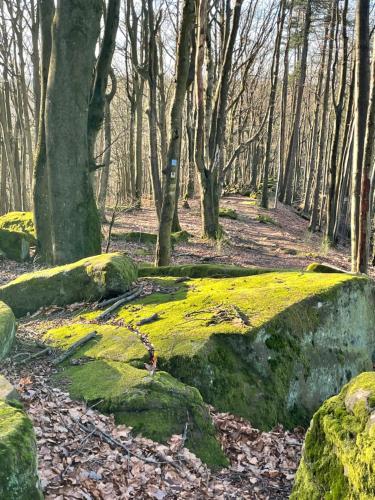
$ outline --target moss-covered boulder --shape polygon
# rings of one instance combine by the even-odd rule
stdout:
[[[345,271],[329,264],[323,263],[315,263],[317,262],[309,264],[306,268],[306,271],[310,272],[321,273],[345,273]]]
[[[314,416],[307,434],[304,446],[302,459],[297,474],[291,500],[347,500],[352,499],[371,500],[375,498],[375,372],[368,372],[361,374],[344,387],[339,394],[326,401]]]
[[[0,252],[6,257],[11,260],[22,262],[29,258],[30,250],[30,245],[29,241],[27,237],[23,232],[13,231],[5,229],[0,229]]]
[[[137,268],[131,259],[120,253],[100,255],[83,259],[74,263],[25,274],[5,285],[0,288],[0,299],[10,306],[17,317],[32,313],[44,306],[55,305],[64,305],[76,302],[93,300],[123,293],[128,290],[137,277]]]
[[[79,352],[98,359],[126,363],[141,368],[148,357],[137,336],[129,337],[123,322],[135,324],[156,313],[160,320],[139,326],[140,331],[147,334],[157,351],[159,368],[186,384],[197,388],[205,401],[224,411],[230,411],[247,418],[257,427],[267,429],[280,422],[289,427],[307,423],[320,404],[353,376],[372,367],[371,355],[374,349],[374,287],[371,281],[364,278],[343,274],[323,274],[292,272],[281,272],[253,276],[221,279],[203,278],[176,284],[175,278],[152,278],[161,290],[125,306],[118,313],[118,326],[95,325],[96,312],[77,318],[75,324],[48,331],[48,340],[63,348],[69,347],[77,338],[75,331],[94,329],[100,333],[100,339]]]
[[[20,403],[1,399],[1,392],[0,395],[0,498],[6,500],[38,500],[43,498],[39,484],[39,480],[37,472],[37,453],[35,436],[31,422],[24,412],[20,407]]]
[[[186,445],[193,451],[205,462],[211,466],[221,466],[226,465],[227,461],[216,438],[215,431],[207,408],[203,401],[199,391],[180,382],[165,372],[158,372],[152,376],[144,369],[138,369],[126,363],[115,361],[96,360],[81,366],[66,367],[56,378],[68,383],[69,391],[73,397],[86,400],[89,404],[96,404],[97,409],[115,414],[116,423],[124,423],[133,427],[134,431],[154,440],[165,442],[174,434],[183,434],[187,425],[187,436]],[[124,334],[120,337],[129,345],[129,341]]]
[[[26,238],[32,246],[36,246],[36,238],[32,212],[24,212],[17,211],[13,212],[10,212],[0,217],[0,229],[4,229],[24,234]]]
[[[16,324],[14,315],[11,309],[7,305],[0,301],[0,360],[7,356],[12,346],[15,337],[16,329]]]
[[[210,264],[187,264],[168,266],[155,267],[149,264],[144,264],[139,266],[138,272],[140,277],[161,276],[189,277],[192,278],[203,278],[207,277],[216,278],[250,276],[272,272],[275,272],[275,269],[243,267],[232,265]]]

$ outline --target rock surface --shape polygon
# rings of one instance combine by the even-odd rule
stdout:
[[[32,212],[27,212],[13,211],[15,212],[10,212],[0,217],[0,229],[5,229],[9,231],[13,231],[23,233],[31,245],[36,245],[35,229],[34,225]]]
[[[0,229],[0,250],[1,254],[11,260],[14,260],[18,262],[23,262],[29,258],[30,246],[27,236],[21,232],[4,229]]]
[[[199,390],[204,402],[214,405],[220,411],[228,411],[249,419],[253,425],[267,430],[280,422],[290,428],[298,424],[306,424],[321,403],[355,375],[372,367],[371,357],[374,344],[373,325],[375,321],[374,288],[368,279],[344,274],[327,274],[292,272],[280,272],[252,276],[220,279],[206,278],[177,283],[173,277],[149,278],[156,292],[123,307],[112,322],[105,325],[96,322],[99,311],[78,316],[72,324],[50,330],[45,337],[48,341],[64,349],[93,329],[99,333],[99,340],[85,346],[74,356],[79,359],[84,355],[102,362],[100,372],[106,373],[106,364],[117,363],[141,369],[148,360],[146,350],[137,335],[129,332],[128,326],[136,324],[156,313],[160,320],[139,327],[140,332],[147,335],[157,351],[159,369],[169,373],[175,380]],[[71,381],[70,390],[84,399],[93,400],[88,386],[94,385],[106,399],[106,376],[97,376],[90,382],[96,371],[90,369],[90,361],[82,366],[66,367],[63,378]],[[122,407],[110,401],[110,412],[121,413]],[[144,422],[143,435],[151,435],[150,422]],[[84,379],[89,381],[86,388],[80,381]],[[129,423],[129,416],[124,414],[124,421]],[[186,423],[182,418],[179,426]]]
[[[64,305],[80,301],[95,300],[100,298],[123,293],[128,290],[137,277],[137,268],[130,258],[122,254],[105,254],[86,258],[74,263],[25,274],[5,285],[0,287],[0,299],[10,306],[17,317],[35,312],[41,307],[52,305]]]
[[[291,500],[335,500],[356,499],[369,500],[375,498],[375,372],[367,372],[359,375],[344,387],[339,394],[326,401],[315,414],[312,420],[305,441],[302,459],[298,470]]]
[[[15,337],[16,329],[16,324],[14,315],[11,309],[4,303],[0,302],[0,360],[2,360],[9,352],[12,346]]]
[[[21,408],[19,403],[14,401],[9,401],[13,392],[5,381],[0,376],[0,498],[5,500],[38,500],[43,498],[39,484],[39,480],[37,472],[37,453],[35,436],[31,422],[24,412]],[[8,398],[6,401],[4,397]]]

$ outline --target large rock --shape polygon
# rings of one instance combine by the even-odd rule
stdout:
[[[129,364],[113,361],[97,360],[83,365],[66,368],[57,378],[68,384],[69,391],[73,397],[85,400],[90,405],[95,404],[96,408],[104,412],[113,413],[118,424],[124,423],[132,427],[134,431],[159,442],[165,442],[174,434],[183,434],[187,425],[187,435],[186,446],[196,453],[204,462],[213,467],[224,466],[228,463],[217,439],[214,427],[207,407],[204,403],[198,390],[180,382],[167,373],[163,372],[158,372],[152,376],[144,369],[135,368]]]
[[[35,230],[33,219],[32,212],[24,212],[16,211],[14,212],[10,212],[0,217],[0,229],[7,229],[5,230],[21,233],[23,233],[27,240],[29,241],[30,245],[36,245],[36,241]]]
[[[34,312],[43,306],[56,305],[64,305],[75,302],[93,300],[126,292],[137,277],[137,269],[134,263],[127,256],[117,253],[100,255],[86,258],[74,263],[25,274],[5,285],[0,288],[0,299],[10,306],[17,317]]]
[[[197,388],[205,401],[222,411],[229,411],[247,418],[257,427],[268,429],[280,422],[289,427],[308,423],[314,412],[326,398],[337,392],[339,388],[353,376],[372,367],[371,355],[374,348],[374,327],[375,322],[374,287],[370,280],[345,274],[323,274],[292,272],[276,272],[254,276],[219,279],[206,278],[177,283],[175,277],[150,278],[160,291],[131,303],[119,310],[117,325],[95,324],[95,318],[100,312],[81,314],[71,324],[49,330],[45,339],[64,350],[89,331],[96,330],[100,336],[75,354],[79,359],[83,354],[106,363],[130,364],[140,369],[147,360],[147,353],[138,336],[130,333],[122,321],[134,324],[157,313],[159,320],[139,326],[139,330],[147,335],[157,351],[159,368],[185,384]],[[88,365],[74,367],[74,379],[78,380],[87,378]],[[79,394],[82,398],[93,399],[84,387]],[[63,375],[69,378],[72,368],[68,367]],[[120,411],[115,404],[111,403],[111,411]],[[96,386],[96,379],[90,384]]]
[[[242,267],[233,265],[217,264],[187,264],[167,266],[155,267],[150,264],[143,264],[139,266],[139,276],[145,277],[156,276],[169,276],[182,277],[199,278],[212,277],[216,278],[250,276],[272,272],[275,272],[275,269],[262,268],[256,267]]]
[[[291,500],[339,500],[352,499],[371,500],[375,498],[375,372],[369,372],[361,374],[344,387],[338,395],[326,401],[314,416],[307,434],[304,446],[302,459],[297,473],[295,485],[291,496]]]
[[[16,324],[14,315],[11,309],[4,303],[0,302],[0,360],[2,360],[9,352],[12,346],[15,337],[16,329]]]
[[[38,500],[43,498],[39,484],[39,480],[37,472],[37,453],[35,436],[31,422],[24,412],[20,407],[19,403],[14,401],[10,402],[12,392],[9,388],[0,392],[0,498],[6,500]],[[6,385],[0,376],[0,388]],[[3,400],[4,394],[8,394],[8,401]]]
[[[9,259],[14,260],[19,262],[23,262],[29,258],[30,250],[30,246],[29,241],[26,235],[21,232],[4,229],[0,229],[0,253]]]

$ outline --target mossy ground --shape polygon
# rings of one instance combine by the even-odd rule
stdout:
[[[305,334],[315,331],[323,319],[317,303],[334,301],[337,294],[346,286],[350,287],[367,283],[365,279],[343,274],[317,274],[294,272],[275,272],[260,275],[221,279],[209,278],[195,279],[179,284],[171,277],[152,278],[154,282],[170,293],[154,293],[119,309],[116,319],[119,325],[104,325],[94,323],[99,311],[81,315],[71,325],[51,330],[45,335],[48,341],[64,349],[90,331],[96,330],[100,338],[86,345],[77,352],[75,357],[86,355],[103,363],[98,373],[106,373],[105,364],[128,364],[134,368],[143,369],[143,363],[148,360],[148,353],[135,334],[130,333],[123,323],[135,325],[138,321],[157,313],[159,320],[140,327],[140,331],[147,334],[157,352],[159,369],[164,370],[183,383],[198,389],[205,401],[224,411],[231,411],[250,419],[253,424],[261,428],[269,428],[280,422],[290,426],[306,421],[311,415],[299,407],[288,408],[286,402],[296,361],[299,371],[305,370],[308,377],[310,360],[301,356],[301,344]],[[98,391],[107,402],[112,398],[110,389],[117,390],[111,377],[97,375],[93,383],[90,376],[92,362],[82,367],[66,368],[64,374],[72,383],[71,390],[85,399],[95,398],[90,389]],[[119,386],[123,392],[127,390],[127,380],[120,376]],[[145,421],[144,427],[154,432],[152,424],[140,413],[140,419]],[[116,407],[111,403],[112,410]]]
[[[5,285],[0,288],[0,299],[10,306],[17,317],[34,312],[41,307],[51,305],[64,305],[75,302],[98,299],[102,297],[126,292],[137,277],[137,267],[127,256],[117,253],[89,257],[73,263],[25,274]]]
[[[37,455],[35,438],[31,422],[22,410],[0,400],[0,498],[5,500],[38,500],[42,498],[42,494],[37,487],[38,482],[37,469]]]
[[[375,372],[367,372],[359,375],[343,388],[338,395],[326,401],[313,417],[310,428],[306,437],[302,461],[298,470],[295,484],[291,500],[337,500],[354,499],[369,500],[375,498]]]

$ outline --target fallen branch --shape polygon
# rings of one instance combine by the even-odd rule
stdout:
[[[130,290],[129,290],[123,294],[117,296],[98,303],[96,304],[94,309],[102,308],[110,305],[120,300],[128,297],[134,293],[134,289]]]
[[[71,345],[72,346],[63,353],[52,361],[52,364],[56,365],[59,364],[69,357],[79,348],[89,341],[97,337],[97,333],[98,332],[94,331],[87,334],[87,335]]]
[[[110,445],[118,447],[124,450],[129,456],[131,455],[147,463],[158,464],[166,464],[171,465],[176,467],[175,462],[167,460],[163,461],[158,461],[153,458],[145,457],[139,454],[132,451],[126,446],[122,443],[105,432],[97,428],[94,424],[90,423],[90,426],[87,426],[81,422],[77,421],[79,428],[84,431],[90,435],[95,435]]]
[[[51,352],[51,347],[48,347],[38,352],[28,356],[24,359],[16,363],[19,364],[23,364],[33,359],[43,356],[43,355]]]
[[[159,319],[161,319],[160,318],[158,314],[159,313],[155,313],[150,316],[146,318],[142,319],[136,323],[138,327],[139,326],[140,326],[151,323]]]
[[[125,303],[129,302],[140,295],[143,289],[143,287],[141,286],[137,289],[131,294],[126,297],[116,301],[116,302],[100,314],[95,320],[100,321],[106,318],[110,315]]]

